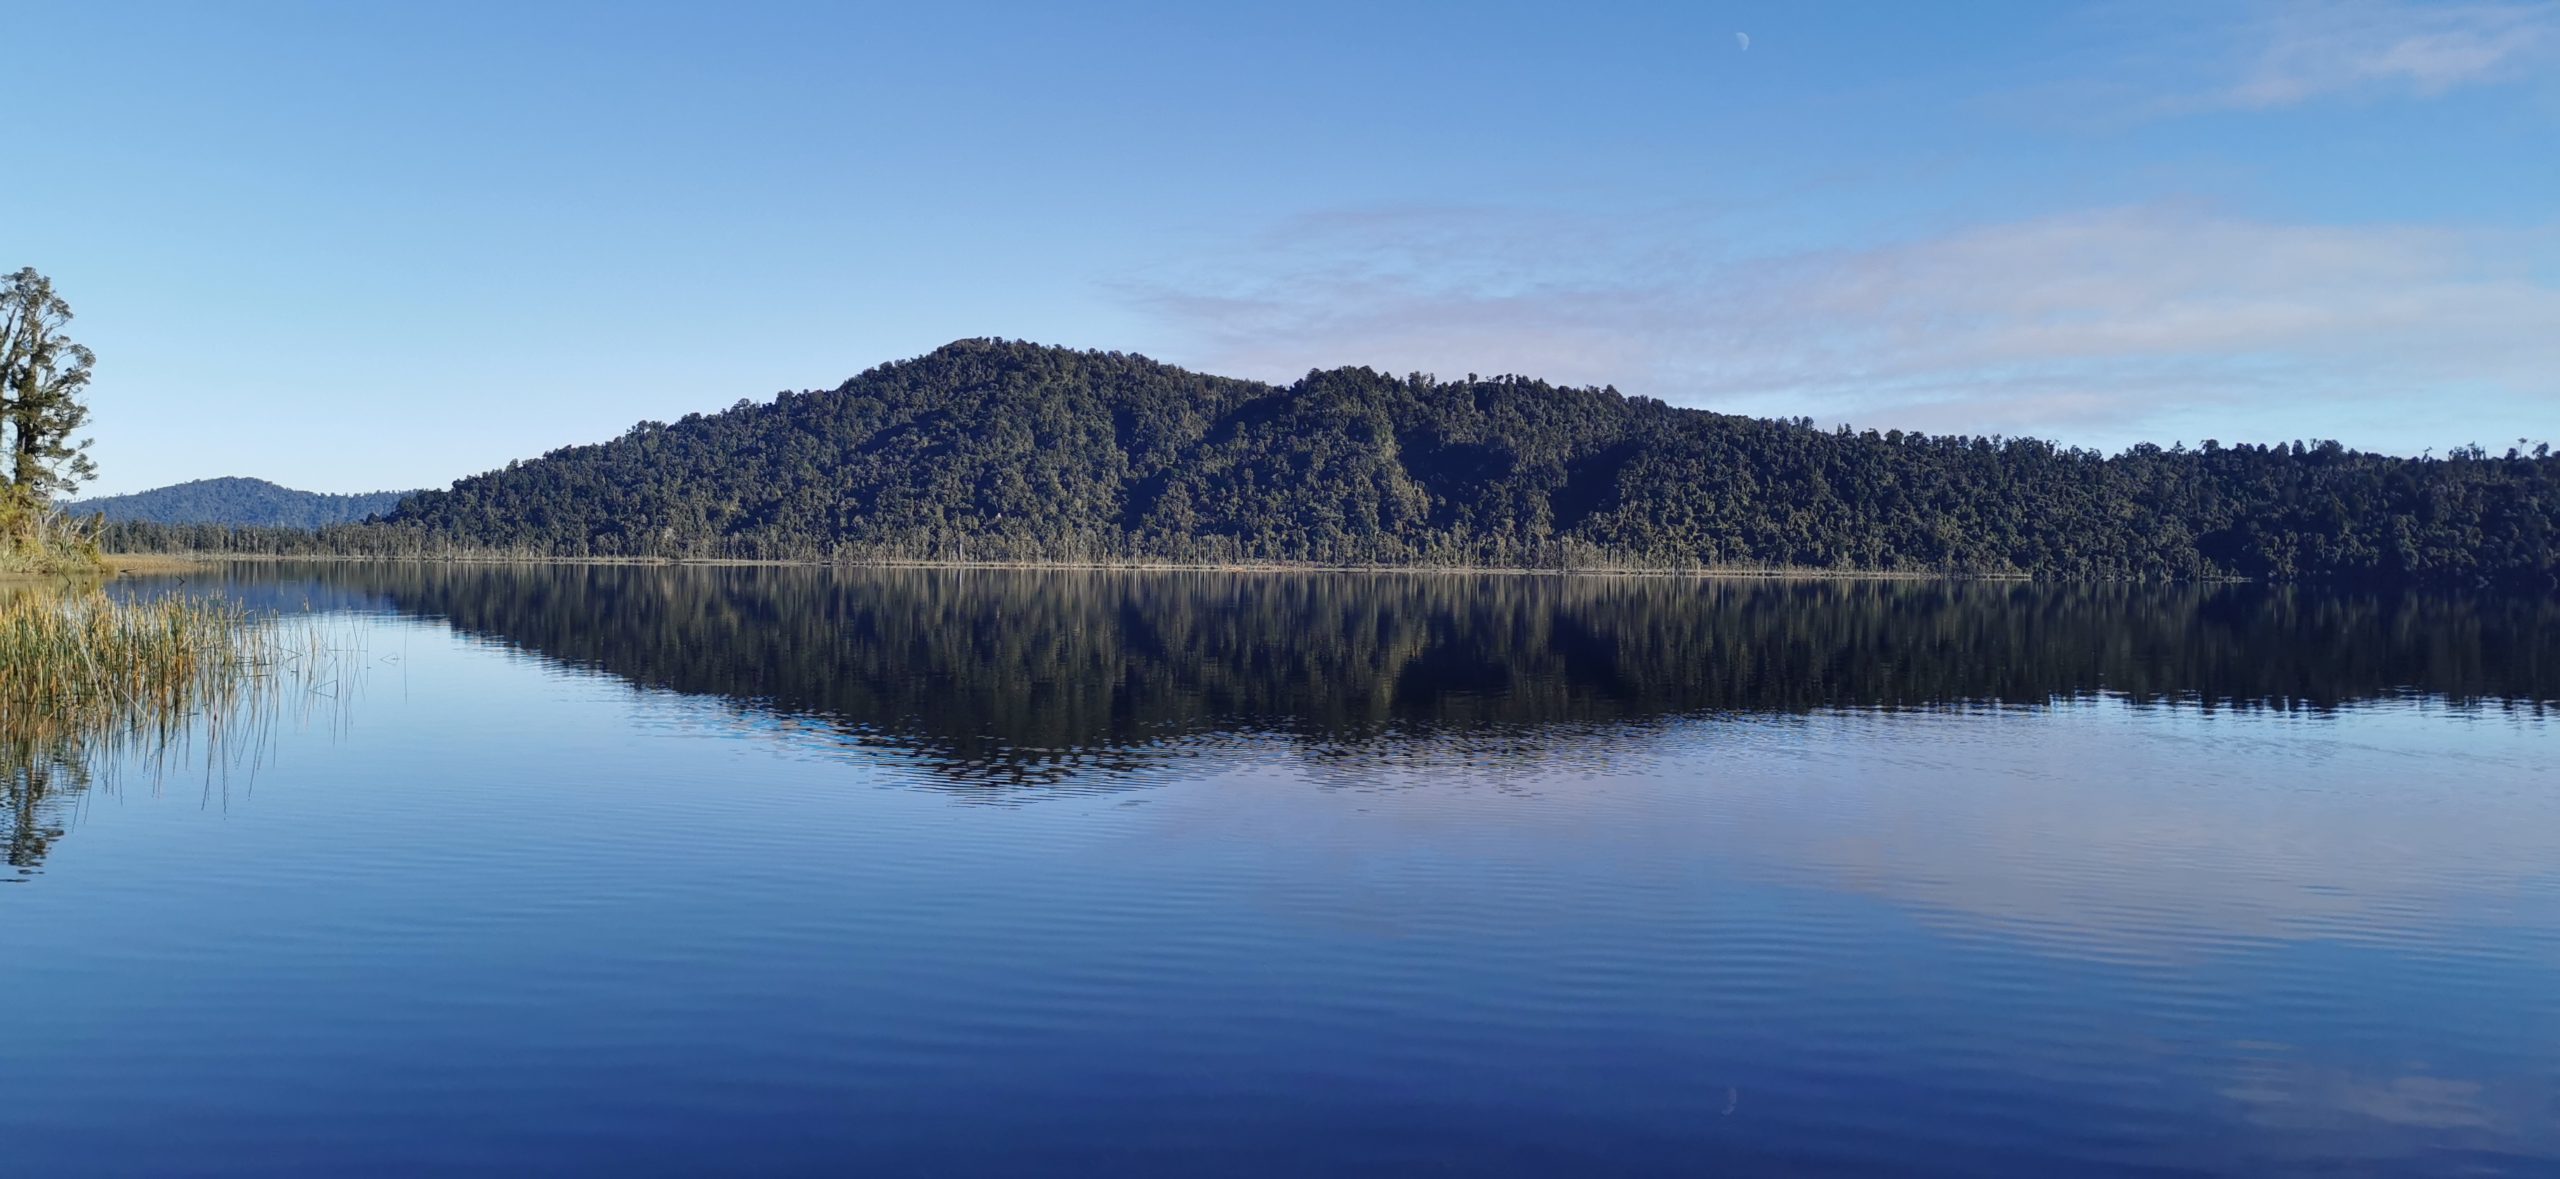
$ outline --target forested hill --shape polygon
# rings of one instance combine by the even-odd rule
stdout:
[[[254,478],[227,477],[187,482],[125,495],[93,498],[63,505],[76,516],[101,515],[111,522],[142,521],[168,524],[217,524],[234,526],[312,528],[358,521],[391,511],[408,492],[334,494],[299,491]]]
[[[498,548],[545,555],[1475,564],[1495,566],[1783,567],[2084,577],[2324,577],[2552,585],[2560,530],[2560,458],[2464,449],[2446,458],[2402,459],[2353,452],[2329,443],[2132,450],[2113,459],[2040,441],[1817,429],[1809,420],[1764,420],[1674,408],[1655,400],[1513,377],[1444,381],[1350,369],[1316,372],[1287,387],[1195,374],[1135,356],[978,339],[871,370],[833,390],[789,394],[667,424],[645,421],[612,442],[568,448],[412,497],[363,543],[374,546]]]

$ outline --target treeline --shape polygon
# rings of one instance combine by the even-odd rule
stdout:
[[[2247,578],[2553,584],[2560,567],[2560,457],[2465,447],[2444,458],[2404,459],[2354,452],[2333,443],[2136,449],[2112,458],[2036,440],[1817,429],[1809,420],[1748,419],[1516,377],[1449,381],[1352,369],[1317,372],[1287,387],[1194,374],[1136,356],[977,340],[872,370],[831,391],[793,393],[671,423],[644,422],[612,442],[567,448],[412,497],[380,524],[312,535],[310,550],[405,555],[478,552],[567,557],[1462,565],[1540,568],[1771,568],[2106,579]],[[301,540],[237,533],[204,548],[288,552]],[[177,538],[125,532],[109,543],[172,547]]]
[[[103,551],[124,554],[190,554],[251,557],[497,558],[540,559],[555,555],[547,551],[432,542],[422,531],[374,522],[306,528],[163,523],[131,520],[99,522],[94,534]]]

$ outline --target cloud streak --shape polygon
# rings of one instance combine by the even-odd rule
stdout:
[[[2461,87],[2513,81],[2560,56],[2560,3],[2448,4],[2362,3],[2306,3],[2287,6],[2252,31],[2260,47],[2241,78],[2206,105],[2258,109],[2290,106],[2333,95],[2389,93],[2431,98]]]
[[[2553,235],[2475,232],[2419,225],[2331,226],[2274,223],[2173,206],[2128,206],[1994,224],[1857,248],[1746,255],[1681,217],[1613,220],[1492,209],[1386,210],[1302,219],[1209,263],[1124,288],[1129,298],[1175,336],[1184,357],[1208,366],[1275,378],[1345,362],[1442,373],[1516,372],[1578,383],[1607,383],[1681,403],[1931,429],[2040,434],[2115,444],[2139,434],[2292,407],[2310,433],[2345,409],[2402,434],[2402,450],[2461,441],[2424,432],[2444,422],[2444,396],[2457,395],[2550,415],[2560,396],[2560,286],[2551,282]]]

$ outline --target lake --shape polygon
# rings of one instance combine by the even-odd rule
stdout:
[[[118,591],[232,595],[259,609],[318,612],[353,654],[247,740],[122,755],[85,788],[10,789],[0,923],[0,1128],[10,1174],[388,1174],[460,1172],[1010,1174],[2554,1175],[2560,1164],[2560,602],[2532,597],[2199,587],[1505,576],[243,564]]]

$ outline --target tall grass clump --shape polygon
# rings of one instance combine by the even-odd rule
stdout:
[[[175,752],[202,748],[209,770],[221,767],[224,750],[255,750],[284,700],[314,692],[333,693],[355,661],[312,621],[260,618],[223,599],[173,596],[121,601],[98,588],[22,586],[0,592],[0,834],[5,834],[7,863],[29,872],[61,831],[57,813],[62,804],[121,766],[139,762],[156,773]]]

